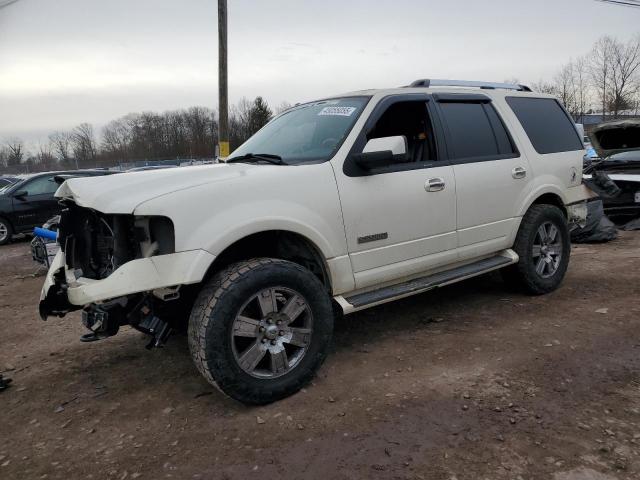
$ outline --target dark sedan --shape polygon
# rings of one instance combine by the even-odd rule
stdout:
[[[51,172],[37,174],[25,179],[21,179],[13,184],[0,189],[0,245],[8,243],[14,234],[27,233],[32,231],[34,227],[40,226],[53,216],[59,214],[59,208],[58,201],[53,196],[59,185],[55,177],[58,176],[64,179],[72,177],[100,176],[115,173],[110,171],[100,170],[83,170],[79,171]]]

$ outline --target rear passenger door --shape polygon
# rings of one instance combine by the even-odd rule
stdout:
[[[444,125],[446,142],[449,161],[453,168],[456,181],[456,194],[458,253],[461,260],[495,252],[510,247],[509,239],[518,221],[518,210],[530,188],[531,173],[527,159],[519,152],[499,113],[488,96],[480,94],[435,94],[437,106]]]

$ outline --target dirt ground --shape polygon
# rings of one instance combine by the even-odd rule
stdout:
[[[568,276],[562,289],[546,297],[527,297],[507,290],[497,273],[346,317],[337,326],[333,350],[314,383],[296,396],[266,407],[249,408],[227,399],[207,384],[192,365],[184,336],[172,338],[164,350],[146,351],[144,335],[127,329],[111,339],[86,345],[77,340],[84,331],[78,314],[44,323],[36,315],[36,305],[43,278],[29,256],[26,241],[0,248],[0,372],[14,379],[11,387],[0,394],[0,477],[4,479],[156,479],[160,478],[243,479],[301,478],[320,479],[522,479],[595,480],[640,479],[640,232],[623,234],[615,243],[575,247]]]

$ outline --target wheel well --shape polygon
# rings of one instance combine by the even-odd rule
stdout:
[[[302,235],[287,231],[267,231],[253,234],[235,242],[224,250],[215,260],[208,270],[205,279],[229,265],[241,261],[261,257],[276,258],[296,263],[311,271],[325,286],[327,291],[331,291],[330,277],[328,269],[323,256],[315,245]]]
[[[566,216],[567,214],[567,210],[562,199],[558,195],[551,193],[545,193],[536,199],[533,203],[533,205],[540,204],[545,204],[557,206]]]
[[[0,215],[0,220],[2,220],[7,224],[8,224],[12,232],[15,234],[17,233],[11,220],[6,216],[4,216]]]

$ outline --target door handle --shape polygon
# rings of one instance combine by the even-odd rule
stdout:
[[[522,167],[515,167],[512,171],[512,177],[515,179],[521,179],[526,177],[527,171]]]
[[[425,185],[425,190],[428,192],[436,192],[444,190],[444,189],[446,185],[443,179],[438,177],[434,178],[428,179]]]

